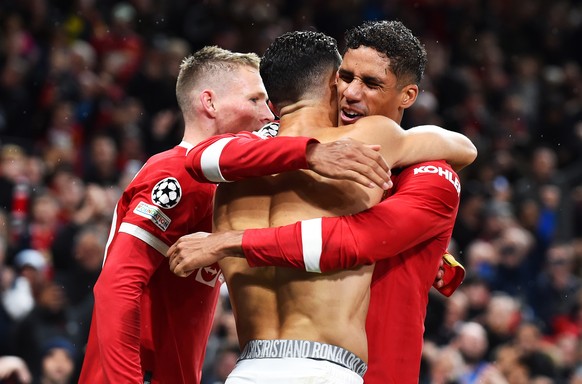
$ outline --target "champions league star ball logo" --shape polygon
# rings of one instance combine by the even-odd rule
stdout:
[[[181,199],[182,191],[179,182],[174,178],[169,177],[162,180],[157,183],[154,187],[152,191],[152,202],[158,206],[167,209],[175,207]]]

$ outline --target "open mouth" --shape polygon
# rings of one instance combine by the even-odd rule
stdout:
[[[364,116],[363,114],[349,109],[341,109],[340,118],[344,124],[351,124],[358,120],[359,119]]]

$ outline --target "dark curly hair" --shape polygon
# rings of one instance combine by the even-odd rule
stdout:
[[[370,21],[346,31],[345,36],[346,50],[352,49],[356,49],[361,46],[370,47],[387,56],[390,61],[390,68],[398,80],[398,83],[402,86],[412,83],[419,84],[423,77],[427,61],[427,56],[425,48],[409,29],[399,21]]]
[[[337,40],[320,32],[308,31],[293,31],[284,34],[276,38],[266,51],[261,59],[260,68],[260,73],[271,102],[279,107],[283,103],[293,103],[302,99],[307,92],[317,92],[322,89],[325,79],[331,68],[336,71],[341,62],[341,56],[337,47]]]

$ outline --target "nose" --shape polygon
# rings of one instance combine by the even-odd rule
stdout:
[[[354,79],[349,83],[347,83],[346,88],[343,90],[342,95],[345,98],[349,100],[357,100],[361,99],[362,91],[362,83],[358,79]]]
[[[269,107],[267,103],[263,103],[259,112],[259,118],[262,124],[266,124],[273,121],[275,116]]]

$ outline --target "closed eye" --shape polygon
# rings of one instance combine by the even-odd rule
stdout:
[[[338,77],[343,81],[347,83],[351,83],[352,82],[354,78],[353,74],[350,73],[345,71],[340,70],[338,73]]]

